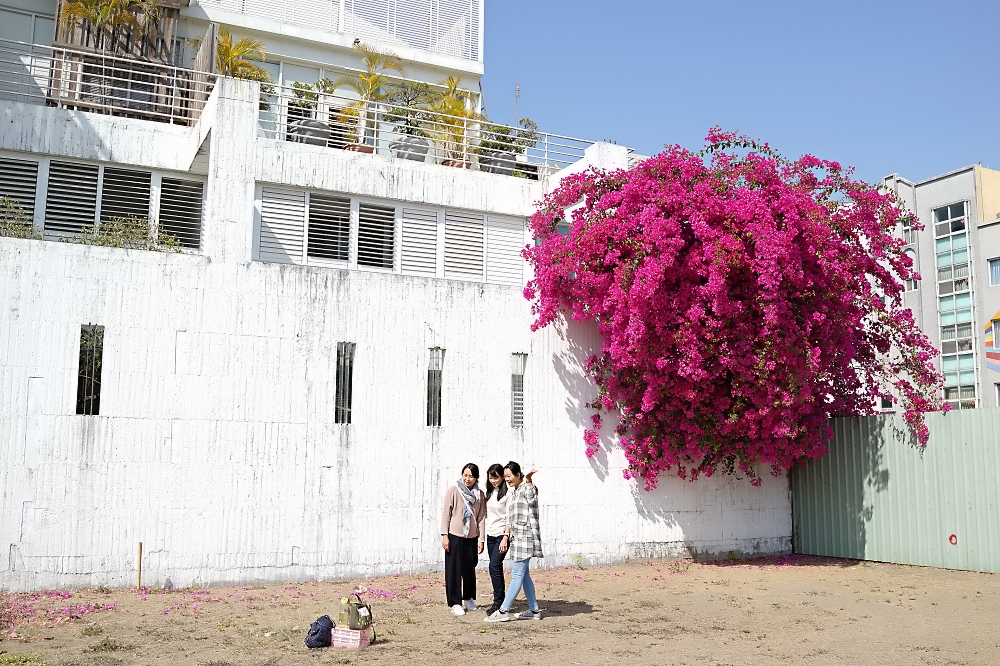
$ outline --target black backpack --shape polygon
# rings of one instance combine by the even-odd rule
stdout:
[[[309,631],[305,639],[305,645],[309,648],[315,648],[330,647],[332,638],[332,630],[334,625],[331,619],[328,615],[324,615],[311,624]]]

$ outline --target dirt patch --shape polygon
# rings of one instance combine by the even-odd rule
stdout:
[[[285,666],[327,664],[392,664],[435,665],[507,654],[534,664],[607,664],[634,657],[656,664],[707,664],[713,666],[745,664],[996,664],[1000,649],[1000,576],[808,557],[787,557],[723,563],[652,562],[615,567],[533,571],[544,620],[487,625],[481,610],[456,619],[445,606],[441,575],[394,576],[367,580],[159,591],[90,590],[32,595],[0,595],[0,618],[15,623],[0,634],[0,663],[57,666],[125,666],[163,663],[205,666]],[[374,608],[379,640],[365,651],[342,649],[308,650],[302,642],[309,623],[322,613],[336,614],[339,599],[359,586]],[[487,574],[481,571],[480,591],[490,590]],[[482,591],[479,602],[490,603]]]

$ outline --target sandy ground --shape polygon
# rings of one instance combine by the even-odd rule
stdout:
[[[820,558],[785,556],[741,562],[702,563],[657,561],[602,568],[542,570],[533,573],[545,619],[486,625],[482,611],[454,618],[444,604],[441,575],[398,576],[366,580],[145,592],[93,590],[37,595],[0,595],[0,664],[107,666],[138,664],[186,664],[212,666],[283,666],[323,664],[413,664],[480,663],[503,656],[534,664],[610,664],[630,660],[636,663],[734,665],[741,664],[1000,664],[1000,576]],[[309,623],[324,612],[336,617],[339,598],[360,584],[373,605],[379,639],[363,651],[340,648],[308,650],[302,642]],[[479,600],[488,603],[488,575],[481,571]]]

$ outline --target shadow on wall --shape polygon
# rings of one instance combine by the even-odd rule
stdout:
[[[602,339],[596,324],[591,322],[578,322],[566,317],[557,320],[552,325],[563,344],[561,350],[553,354],[553,366],[565,390],[566,398],[564,409],[570,421],[579,431],[578,440],[581,456],[586,448],[582,437],[585,430],[593,427],[591,417],[595,412],[587,405],[597,397],[597,389],[584,368],[589,357],[601,353]],[[599,437],[600,448],[596,454],[587,459],[600,481],[607,479],[611,471],[608,454],[610,446],[618,444],[614,432],[618,419],[617,412],[604,412]]]
[[[810,461],[792,471],[793,509],[793,549],[797,553],[856,559],[864,559],[868,540],[867,525],[872,519],[876,495],[888,491],[890,478],[884,455],[885,439],[915,447],[916,441],[907,430],[898,428],[892,415],[862,418],[842,417],[831,420],[835,435],[829,444],[829,452],[822,459]]]

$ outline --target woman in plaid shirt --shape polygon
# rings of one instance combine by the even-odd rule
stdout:
[[[516,619],[540,620],[541,616],[529,570],[529,565],[531,557],[543,557],[539,525],[538,492],[532,481],[534,469],[523,475],[519,464],[512,461],[504,467],[504,477],[510,488],[511,495],[508,505],[508,518],[505,531],[509,536],[509,556],[514,560],[511,582],[504,600],[500,608],[486,618],[486,622],[504,622],[513,619],[509,612],[511,606],[518,593],[523,589],[530,609],[516,616]]]

